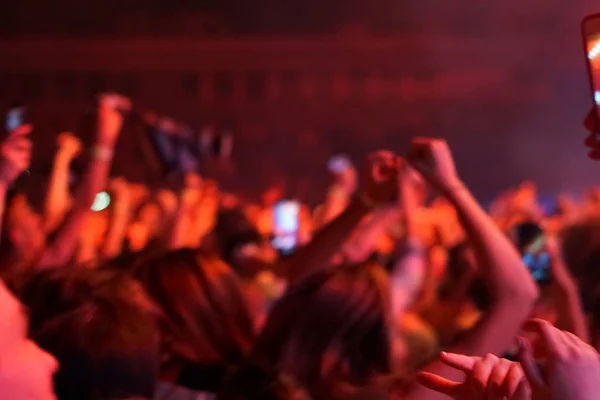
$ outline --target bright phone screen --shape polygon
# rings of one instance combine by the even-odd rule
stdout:
[[[293,251],[297,244],[297,233],[299,226],[299,218],[300,204],[294,201],[281,201],[275,205],[274,212],[274,231],[275,237],[273,241],[273,246],[277,249],[285,253],[289,253]]]
[[[8,111],[7,116],[6,114],[5,128],[7,132],[11,132],[19,127],[23,124],[23,119],[24,109],[21,107],[14,107]]]

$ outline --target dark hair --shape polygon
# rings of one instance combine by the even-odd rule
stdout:
[[[280,373],[277,369],[270,366],[249,363],[239,368],[234,370],[227,378],[222,388],[217,396],[217,400],[309,400],[308,396],[305,392],[292,378]]]
[[[172,362],[176,364],[196,363],[201,364],[213,364],[237,362],[245,357],[253,342],[253,322],[238,278],[228,265],[215,256],[189,249],[168,253],[136,266],[136,275],[149,294],[163,310],[165,317],[161,325],[163,357],[165,364]]]
[[[20,293],[21,300],[30,310],[30,335],[41,347],[55,356],[60,361],[60,368],[55,377],[55,392],[60,400],[74,400],[104,398],[153,397],[158,369],[158,335],[156,327],[157,312],[138,283],[118,272],[105,270],[100,271],[84,269],[64,268],[38,273],[26,282]]]
[[[596,346],[600,341],[600,270],[598,267],[600,264],[600,219],[596,217],[568,227],[561,232],[562,246],[562,253],[566,262],[578,284],[584,309],[591,314],[592,318],[591,324],[592,336]]]
[[[260,234],[247,218],[241,208],[237,208],[220,210],[217,215],[216,225],[214,231],[221,256],[227,262],[235,268],[236,268],[234,255],[237,249],[248,244],[256,244],[260,243],[262,239]]]
[[[276,366],[284,373],[291,375],[306,387],[312,398],[348,398],[367,388],[374,388],[392,373],[391,356],[392,351],[388,328],[389,314],[388,282],[386,272],[380,267],[373,264],[338,268],[333,271],[313,276],[288,292],[273,309],[258,340],[252,358],[261,362]]]

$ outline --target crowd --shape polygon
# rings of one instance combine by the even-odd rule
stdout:
[[[382,150],[368,155],[361,169],[347,164],[331,173],[331,187],[316,210],[300,204],[294,252],[281,252],[272,245],[279,234],[274,210],[284,194],[270,191],[258,205],[221,191],[217,183],[189,173],[180,191],[154,190],[109,175],[114,148],[131,103],[124,97],[108,93],[99,97],[94,145],[87,152],[74,134],[61,134],[42,210],[35,209],[26,196],[13,189],[15,181],[27,170],[31,156],[30,125],[22,125],[6,135],[0,145],[0,196],[2,215],[0,260],[0,397],[13,400],[58,400],[327,399],[486,399],[583,400],[599,398],[600,382],[600,268],[600,192],[593,188],[580,203],[559,197],[557,210],[549,214],[538,205],[535,185],[529,181],[499,196],[487,210],[480,206],[456,171],[451,151],[444,140],[415,138],[407,155]],[[87,154],[87,170],[72,194],[69,181],[71,162],[81,153]],[[599,129],[591,115],[587,122],[592,158],[600,154],[594,135]],[[105,210],[92,207],[99,192],[108,191],[113,201]],[[537,271],[528,256],[538,261],[543,254],[548,271]],[[536,233],[524,242],[523,231]]]

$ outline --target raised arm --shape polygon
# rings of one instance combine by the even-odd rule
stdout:
[[[44,251],[37,266],[41,268],[63,265],[69,261],[72,256],[77,245],[79,236],[84,228],[86,219],[91,213],[90,209],[97,193],[105,188],[111,164],[115,144],[122,127],[124,117],[122,111],[132,108],[129,100],[117,95],[101,95],[99,101],[97,116],[98,120],[97,129],[97,135],[93,149],[92,157],[80,187],[77,192],[70,212],[55,239]]]
[[[334,182],[330,185],[324,202],[315,215],[315,224],[318,230],[326,225],[342,213],[350,204],[357,185],[357,173],[354,166],[350,165],[336,173],[333,173]]]
[[[80,140],[70,133],[66,132],[58,136],[58,150],[55,156],[45,201],[45,216],[44,227],[46,232],[51,232],[60,225],[71,206],[71,197],[69,191],[69,184],[70,166],[73,160],[80,152],[82,147]]]
[[[168,234],[167,245],[170,250],[174,250],[188,247],[190,242],[189,235],[192,228],[192,216],[193,210],[199,199],[200,193],[199,188],[186,186],[183,190],[180,197],[179,204],[175,213],[170,232]]]
[[[390,275],[392,307],[392,311],[395,316],[402,315],[410,304],[414,301],[419,291],[422,287],[426,272],[427,261],[425,252],[417,231],[416,213],[418,206],[417,194],[412,170],[408,165],[404,165],[399,175],[399,212],[405,228],[402,256],[397,261]]]
[[[206,235],[210,233],[214,227],[216,222],[216,215],[218,211],[220,194],[217,185],[213,182],[209,180],[203,181],[201,177],[193,173],[191,176],[186,177],[186,182],[191,181],[191,186],[198,188],[199,192],[198,199],[194,205],[190,214],[191,222],[191,227],[187,236],[187,245],[192,248],[198,247]]]
[[[398,160],[391,152],[380,151],[370,155],[367,161],[363,179],[363,185],[360,195],[347,207],[345,211],[315,234],[311,242],[305,247],[299,250],[288,263],[288,278],[290,283],[295,283],[311,275],[329,267],[332,259],[363,218],[377,206],[393,203],[397,197]]]
[[[28,168],[30,164],[32,145],[28,137],[32,129],[31,125],[23,125],[12,131],[4,141],[0,145],[0,233],[2,230],[2,222],[5,210],[6,196],[10,188],[17,178]]]
[[[122,178],[115,178],[109,183],[109,188],[114,197],[112,212],[106,237],[101,252],[102,259],[109,260],[117,257],[122,252],[124,240],[128,226],[132,216],[132,204],[130,191],[128,182]]]
[[[538,296],[538,288],[522,262],[519,254],[507,237],[499,229],[474,198],[457,176],[452,155],[446,143],[440,140],[417,139],[413,143],[408,159],[412,166],[419,171],[428,182],[446,195],[455,208],[468,239],[475,252],[479,267],[479,271],[492,297],[492,304],[488,312],[466,338],[450,350],[453,352],[473,356],[481,356],[488,353],[500,354],[508,349],[513,342],[520,327],[527,319]],[[425,371],[432,372],[450,379],[461,379],[461,374],[439,362],[434,362],[425,368]],[[421,400],[440,399],[445,397],[414,384],[410,390],[408,398]]]
[[[386,207],[374,211],[369,217],[368,221],[359,225],[357,230],[353,233],[350,239],[344,244],[342,249],[344,256],[352,262],[362,262],[366,260],[376,247],[379,240],[386,232],[393,223],[398,220],[398,210],[394,207]]]

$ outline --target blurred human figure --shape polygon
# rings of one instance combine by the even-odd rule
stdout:
[[[393,321],[406,310],[407,296],[399,287],[414,281],[413,274],[397,273],[389,279],[382,268],[371,264],[333,268],[304,264],[304,272],[273,309],[259,337],[252,356],[258,363],[276,366],[285,374],[291,375],[314,399],[359,398],[386,398],[389,394],[398,392],[396,371],[392,362],[395,353],[397,325]],[[428,182],[446,194],[456,209],[465,230],[472,241],[486,282],[494,289],[493,306],[481,324],[472,332],[471,337],[455,345],[466,352],[476,354],[488,351],[501,352],[509,346],[511,333],[515,333],[528,315],[537,295],[537,290],[512,245],[475,201],[457,177],[451,154],[445,142],[422,139],[414,142],[409,160]],[[389,152],[379,152],[371,155],[367,164],[363,194],[343,213],[313,239],[316,245],[323,234],[336,227],[360,206],[367,212],[380,205],[398,200],[399,159]],[[409,385],[406,394],[407,399],[433,399],[437,395],[416,385]],[[452,372],[438,363],[427,365],[427,370]],[[357,213],[352,219],[357,224],[364,215]],[[354,224],[343,225],[352,229]],[[399,268],[403,272],[411,270]]]
[[[28,329],[28,317],[24,307],[9,291],[0,280],[0,393],[6,398],[25,400],[52,400],[56,399],[53,388],[53,376],[58,368],[58,362],[54,357],[39,347],[29,338]]]
[[[25,196],[21,194],[10,194],[12,186],[21,174],[29,167],[32,149],[32,144],[28,137],[32,130],[31,125],[23,125],[8,134],[7,138],[0,143],[0,211],[3,216],[2,233],[2,268],[4,269],[18,260],[28,259],[31,254],[42,249],[45,242],[45,237],[42,219],[32,209]]]
[[[28,280],[19,291],[20,297],[30,311],[29,335],[37,344],[60,360],[60,368],[54,378],[56,394],[59,400],[105,399],[141,396],[150,398],[154,394],[158,370],[158,350],[157,311],[138,284],[121,273],[107,269],[96,270],[64,268],[37,273]]]
[[[143,262],[136,268],[135,275],[160,307],[164,315],[164,319],[161,324],[161,384],[158,391],[165,396],[171,391],[180,388],[207,393],[216,393],[228,369],[243,360],[253,344],[254,332],[253,320],[238,277],[225,263],[216,257],[189,249],[183,249]]]
[[[123,113],[131,109],[131,101],[121,96],[113,94],[104,94],[99,96],[97,110],[97,130],[92,151],[92,156],[69,211],[68,215],[58,230],[51,235],[50,240],[40,239],[44,236],[43,222],[37,222],[38,218],[29,218],[31,222],[24,225],[17,221],[9,227],[16,232],[23,227],[30,231],[35,230],[35,239],[28,243],[18,240],[7,245],[9,251],[15,254],[18,263],[40,269],[64,265],[72,259],[81,236],[90,233],[83,229],[87,220],[92,212],[91,208],[97,194],[105,189],[106,184],[110,170],[115,145],[122,128],[124,117]],[[31,217],[30,212],[21,212],[25,207],[21,205],[15,212]],[[59,202],[57,210],[64,205],[65,200]],[[52,196],[56,193],[51,190],[48,195]],[[29,237],[27,232],[20,237]],[[60,215],[60,210],[54,215]],[[37,230],[39,224],[42,229]],[[7,218],[10,222],[11,215]]]
[[[82,149],[82,143],[72,132],[63,132],[57,137],[58,150],[55,155],[46,197],[45,206],[45,232],[52,232],[61,224],[72,205],[73,200],[69,191],[71,172],[70,168],[73,161],[80,153]]]

